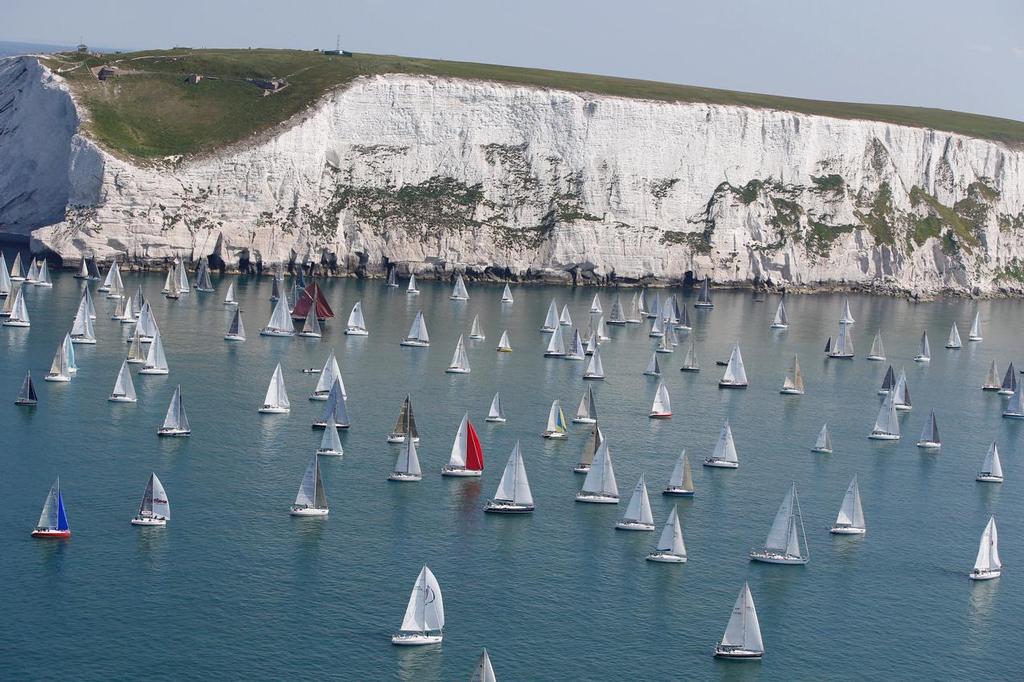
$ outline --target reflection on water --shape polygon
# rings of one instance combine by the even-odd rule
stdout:
[[[393,646],[398,664],[397,675],[399,680],[413,682],[431,682],[442,679],[441,674],[441,666],[443,658],[443,645],[430,645],[426,646]]]

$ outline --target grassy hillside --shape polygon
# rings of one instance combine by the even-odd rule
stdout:
[[[476,79],[674,102],[698,102],[778,109],[850,119],[867,119],[955,132],[1015,144],[1024,143],[1024,122],[928,108],[818,101],[610,77],[472,63],[362,54],[346,57],[294,50],[235,50],[179,49],[84,57],[70,52],[46,58],[45,63],[68,79],[79,98],[91,112],[87,133],[115,152],[141,158],[208,152],[266,130],[299,112],[328,91],[361,75],[404,73]],[[290,86],[272,95],[263,97],[260,89],[246,82],[246,78],[286,78]],[[115,63],[123,74],[106,82],[98,82],[90,68]],[[206,76],[199,84],[186,84],[185,77],[192,72]]]

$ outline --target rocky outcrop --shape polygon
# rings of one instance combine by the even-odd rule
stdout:
[[[602,283],[673,282],[709,275],[716,283],[741,285],[759,281],[792,288],[848,286],[917,293],[1024,293],[1024,152],[999,143],[924,129],[731,106],[662,103],[499,84],[395,75],[359,79],[266,138],[199,158],[142,165],[109,153],[78,133],[46,161],[65,181],[66,209],[53,224],[33,231],[33,248],[76,262],[84,254],[143,262],[217,255],[229,266],[297,260],[322,262],[341,274],[378,275],[391,263],[426,276],[466,271],[472,275]],[[23,193],[4,167],[2,201]],[[34,65],[37,89],[55,78]],[[53,216],[52,206],[34,217],[39,224]],[[18,109],[27,114],[33,105],[19,100]]]

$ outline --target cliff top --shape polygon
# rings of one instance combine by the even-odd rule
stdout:
[[[631,79],[484,64],[365,54],[335,55],[309,51],[266,49],[174,49],[128,53],[88,55],[61,52],[41,59],[45,65],[65,78],[78,100],[89,112],[85,133],[115,153],[145,159],[209,152],[265,131],[306,109],[329,91],[364,75],[404,74],[482,80],[587,93],[671,102],[702,103],[776,109],[846,119],[863,119],[945,131],[1012,144],[1024,143],[1024,122],[966,113],[917,107],[819,101]]]

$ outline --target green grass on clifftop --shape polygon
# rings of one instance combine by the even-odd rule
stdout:
[[[1024,142],[1024,122],[928,108],[818,101],[619,78],[483,64],[363,54],[350,57],[329,56],[309,51],[256,49],[248,50],[175,49],[85,57],[73,53],[54,55],[43,62],[66,77],[79,100],[90,112],[86,132],[113,152],[142,159],[181,154],[204,154],[267,130],[305,109],[328,91],[363,75],[399,73],[486,80],[608,95],[675,102],[694,102],[776,109],[848,119],[866,119],[953,132],[1013,144]],[[261,90],[246,82],[245,78],[285,78],[291,85],[275,94],[261,98]],[[123,71],[121,76],[100,83],[88,68],[113,63]],[[206,78],[194,86],[184,82],[189,73],[202,73]]]

